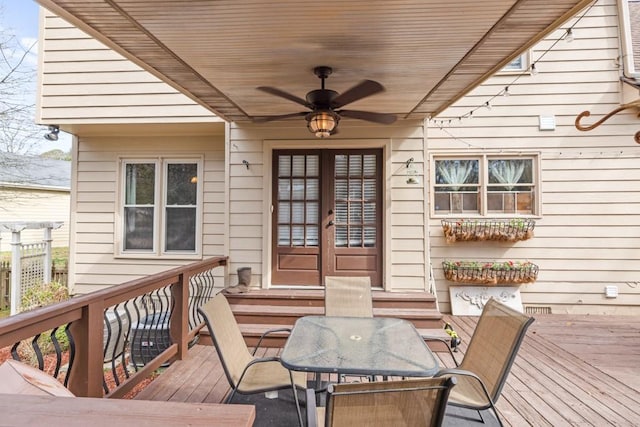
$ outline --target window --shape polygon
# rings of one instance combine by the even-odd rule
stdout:
[[[434,157],[432,162],[433,198],[432,202],[434,215],[462,214],[479,215],[537,215],[538,188],[536,184],[537,179],[536,175],[537,155],[512,157],[506,156],[476,155],[478,156],[442,157]]]
[[[175,255],[183,254],[187,255],[199,253],[199,236],[200,188],[201,160],[146,159],[144,160],[123,160],[122,165],[123,203],[122,201],[121,248],[122,254]]]
[[[502,68],[497,74],[507,74],[520,73],[528,71],[530,66],[530,50],[517,57]]]

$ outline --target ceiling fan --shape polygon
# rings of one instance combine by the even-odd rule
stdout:
[[[321,88],[306,93],[306,100],[274,87],[262,86],[256,89],[294,102],[307,108],[312,111],[306,111],[280,115],[256,117],[252,120],[258,123],[284,119],[294,117],[305,116],[308,129],[318,137],[325,138],[337,132],[337,125],[342,116],[382,124],[390,124],[395,122],[397,117],[393,114],[380,113],[356,110],[340,109],[345,105],[384,91],[384,87],[380,83],[370,80],[364,80],[340,94],[335,91],[325,88],[325,80],[332,72],[332,68],[327,66],[319,66],[314,68],[314,72],[321,80]]]

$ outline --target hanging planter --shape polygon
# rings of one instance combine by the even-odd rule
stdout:
[[[444,234],[447,243],[452,243],[458,241],[484,241],[488,240],[513,242],[517,241],[531,239],[536,222],[532,219],[512,218],[510,219],[460,219],[456,220],[444,219],[441,221]]]
[[[538,266],[530,262],[511,261],[486,263],[475,261],[452,261],[444,260],[443,265],[444,275],[447,280],[454,282],[487,286],[507,285],[517,285],[535,282],[539,270]]]

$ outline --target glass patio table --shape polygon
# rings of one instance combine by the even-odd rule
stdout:
[[[306,316],[297,320],[280,356],[282,365],[291,370],[300,371],[357,375],[405,376],[410,377],[430,377],[438,371],[438,362],[411,322],[400,319],[375,317],[370,318],[315,316]]]

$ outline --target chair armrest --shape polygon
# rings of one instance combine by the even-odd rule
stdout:
[[[305,401],[306,405],[306,409],[307,427],[317,427],[317,418],[316,397],[314,389],[306,389],[306,399]]]
[[[263,333],[260,337],[253,351],[252,355],[255,355],[263,340],[266,336],[272,333],[279,332],[291,332],[291,328],[288,328],[284,327],[282,328],[277,328],[268,330]]]
[[[464,369],[454,368],[448,369],[443,369],[436,373],[433,377],[448,376],[465,376],[473,378],[480,384],[487,399],[490,404],[493,405],[495,404],[493,399],[490,395],[488,390],[486,386],[480,377],[474,373],[470,371]]]
[[[424,336],[423,334],[422,339],[425,341],[437,341],[443,343],[446,347],[451,357],[454,362],[456,367],[460,365],[459,364],[454,354],[450,344],[450,340],[444,339],[444,338],[429,336]],[[456,349],[457,351],[457,346]]]

